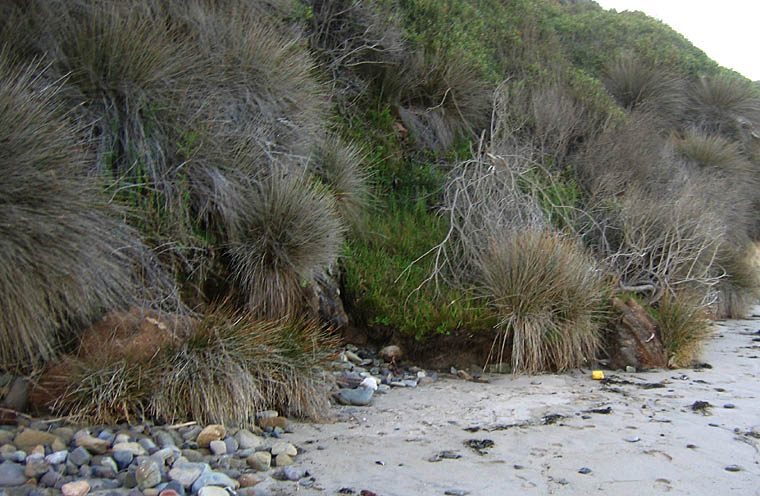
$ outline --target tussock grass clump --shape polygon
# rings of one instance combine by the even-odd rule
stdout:
[[[625,53],[607,63],[605,85],[622,107],[628,110],[636,110],[644,108],[657,113],[659,117],[667,119],[674,123],[678,119],[686,104],[683,81],[679,78],[667,73],[666,69],[645,62],[631,53]]]
[[[478,67],[463,54],[450,53],[445,57],[436,50],[422,50],[408,55],[399,69],[388,70],[383,81],[383,90],[398,106],[399,117],[420,146],[435,151],[447,149],[461,136],[477,137],[486,126],[490,117],[492,97],[492,87]]]
[[[229,249],[234,275],[245,292],[250,310],[258,315],[276,318],[286,315],[294,315],[301,309],[303,297],[302,288],[312,281],[315,272],[328,266],[336,260],[343,241],[344,227],[336,211],[334,198],[325,189],[310,183],[306,177],[281,174],[275,174],[256,184],[249,197],[249,207],[233,228]]]
[[[717,301],[714,305],[716,318],[729,318],[736,319],[747,318],[760,297],[760,265],[758,261],[757,248],[751,243],[747,242],[743,244],[726,244],[717,254],[717,264],[725,273],[717,285]]]
[[[338,84],[351,83],[351,78],[345,73],[352,71],[364,76],[376,76],[382,67],[398,63],[404,52],[402,30],[400,24],[400,14],[392,8],[392,4],[370,0],[340,0],[336,1],[306,0],[305,2],[311,9],[306,28],[309,34],[310,45],[325,61],[328,68]]]
[[[630,187],[648,187],[666,183],[678,174],[677,166],[669,161],[664,148],[665,138],[654,131],[659,129],[656,118],[648,112],[632,112],[623,120],[610,120],[599,135],[590,140],[573,162],[579,180],[592,195],[609,198],[621,195]]]
[[[70,359],[67,363],[68,370],[60,379],[66,386],[61,396],[50,404],[50,411],[58,415],[66,415],[71,422],[86,422],[104,424],[114,424],[124,421],[130,423],[142,421],[147,418],[152,397],[155,393],[155,376],[161,371],[149,363],[134,363],[125,359],[107,363],[102,361],[94,362],[78,359]]]
[[[330,136],[318,143],[313,150],[310,163],[310,171],[328,188],[335,198],[337,211],[346,224],[360,231],[372,199],[369,170],[365,167],[366,153],[357,145],[352,143],[344,144],[338,137]]]
[[[755,168],[742,152],[739,144],[716,134],[709,134],[692,127],[680,136],[673,135],[674,150],[689,162],[700,168],[709,170],[716,173],[725,178],[736,178],[740,176],[739,181],[751,180]]]
[[[134,275],[140,255],[144,250],[136,234],[116,218],[99,191],[99,185],[85,173],[87,161],[81,150],[77,129],[61,117],[55,101],[55,88],[40,86],[40,75],[44,68],[35,63],[18,72],[10,69],[6,52],[0,52],[0,167],[3,177],[0,187],[0,248],[4,261],[0,270],[0,300],[4,310],[0,319],[0,336],[4,344],[0,349],[0,367],[8,369],[31,365],[53,357],[60,342],[69,338],[79,328],[87,325],[108,309],[120,308],[138,295]]]
[[[687,116],[693,124],[710,132],[716,132],[728,137],[737,138],[741,136],[740,130],[745,121],[754,126],[760,124],[760,92],[753,86],[751,82],[735,75],[727,74],[721,74],[710,78],[702,76],[689,89],[689,103]]]
[[[253,424],[256,411],[273,408],[286,414],[315,419],[323,417],[328,407],[327,395],[320,369],[334,343],[331,337],[317,323],[309,321],[267,322],[255,319],[248,313],[231,313],[218,309],[209,313],[190,335],[186,343],[168,354],[152,397],[152,411],[155,416],[170,422],[192,419],[207,423]]]
[[[705,340],[709,337],[711,331],[708,315],[700,295],[693,295],[681,292],[674,294],[667,292],[658,303],[656,314],[663,343],[669,359],[669,366],[677,368],[688,366],[697,359]]]
[[[498,337],[494,341],[492,356],[501,362],[506,345],[511,342],[511,368],[516,373],[534,373],[547,370],[565,370],[580,366],[595,357],[601,345],[599,320],[605,299],[609,292],[605,278],[595,263],[574,240],[546,231],[528,230],[506,234],[501,238],[493,239],[478,261],[484,292],[496,308],[501,318]]]
[[[68,357],[44,377],[43,393],[57,398],[47,404],[54,415],[66,415],[75,421],[113,424],[119,422],[140,422],[149,419],[168,422],[193,420],[204,423],[224,423],[232,425],[252,425],[257,411],[274,408],[286,415],[315,419],[323,418],[329,405],[322,367],[337,343],[333,334],[314,320],[262,321],[245,312],[235,312],[219,307],[209,312],[178,340],[167,346],[156,346],[153,351],[140,357],[124,356],[107,359],[97,354],[83,353],[76,357]]]

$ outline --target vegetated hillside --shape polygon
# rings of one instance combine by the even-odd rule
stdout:
[[[27,370],[69,352],[69,377],[105,377],[111,374],[76,351],[76,337],[107,311],[146,308],[193,316],[157,363],[154,357],[134,374],[134,384],[191,356],[197,371],[229,349],[257,349],[205,383],[245,382],[275,403],[287,400],[266,389],[284,374],[316,372],[284,364],[320,355],[330,341],[308,316],[319,314],[334,325],[346,324],[337,291],[353,325],[378,342],[407,339],[421,348],[436,346],[438,336],[476,335],[493,344],[488,359],[508,362],[514,371],[562,370],[580,365],[601,354],[612,295],[621,293],[644,302],[658,320],[673,365],[687,364],[698,350],[707,312],[718,317],[743,315],[759,293],[753,243],[759,235],[760,97],[751,82],[718,66],[669,27],[642,14],[606,12],[592,2],[435,0],[271,1],[37,0],[4,2],[0,8],[0,165],[3,169],[0,251],[6,259],[0,278],[2,369]],[[146,389],[122,394],[137,399],[132,410],[178,419],[186,384],[173,384],[177,404],[158,403]],[[251,364],[274,349],[281,358],[261,368]],[[226,411],[193,413],[208,419],[246,416]],[[313,415],[319,408],[304,400],[290,409]],[[129,356],[110,358],[128,368]],[[70,409],[83,408],[70,393]]]

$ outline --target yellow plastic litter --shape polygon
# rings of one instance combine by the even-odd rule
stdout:
[[[599,380],[604,379],[604,375],[603,371],[599,370],[595,370],[593,371],[592,372],[592,379],[597,380]]]

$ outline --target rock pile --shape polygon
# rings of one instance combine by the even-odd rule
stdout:
[[[392,388],[400,388],[415,387],[435,382],[439,378],[436,372],[431,373],[415,366],[400,366],[399,362],[402,355],[401,349],[397,346],[388,346],[376,352],[369,348],[361,348],[349,344],[338,356],[337,360],[332,364],[333,369],[332,373],[336,388],[332,396],[337,403],[346,405],[363,406],[369,405],[374,394],[385,394]],[[368,379],[374,379],[375,387],[366,387]]]
[[[157,427],[148,424],[92,428],[80,428],[35,422],[27,427],[3,426],[0,430],[0,495],[7,496],[182,496],[191,494],[201,496],[230,496],[230,490],[241,496],[260,496],[270,494],[267,482],[290,481],[308,487],[314,483],[308,472],[295,466],[300,449],[280,437],[286,432],[288,420],[271,411],[260,414],[261,428],[228,430],[224,425],[199,426],[194,423],[179,426]]]

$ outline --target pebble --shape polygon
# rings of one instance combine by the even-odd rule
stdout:
[[[741,468],[737,465],[733,464],[725,467],[725,470],[731,472],[740,472],[741,470]]]
[[[124,450],[120,450],[112,452],[112,457],[116,464],[119,469],[124,469],[132,463],[134,456],[132,452]]]
[[[30,479],[35,479],[47,472],[50,467],[50,463],[40,456],[32,459],[27,459],[25,466],[24,473],[25,476]]]
[[[186,463],[178,467],[172,468],[168,473],[169,480],[178,482],[185,488],[191,487],[194,482],[204,473],[205,467],[199,465],[199,464]]]
[[[296,456],[298,453],[297,448],[293,444],[283,441],[278,441],[272,446],[271,451],[272,456],[276,456],[282,453],[286,454],[290,456]]]
[[[256,448],[261,445],[262,441],[261,437],[257,436],[246,429],[240,429],[235,433],[234,438],[238,443],[240,449],[242,450]]]
[[[728,409],[732,409],[736,408],[734,404],[730,403],[727,403],[723,405],[723,408]]]
[[[583,467],[578,470],[578,473],[583,474],[588,474],[592,472],[590,468],[586,467]]]
[[[63,496],[84,496],[90,491],[91,487],[87,480],[81,480],[67,483],[62,486],[61,489]]]
[[[123,451],[131,453],[134,456],[142,456],[148,454],[146,450],[140,443],[136,442],[121,442],[119,443],[115,443],[111,448],[114,452],[119,451]]]
[[[223,487],[215,486],[206,486],[201,488],[198,492],[198,496],[229,496],[229,494]]]
[[[273,474],[273,478],[284,481],[286,480],[293,481],[297,481],[307,476],[308,472],[305,470],[297,467],[291,466],[285,466]]]
[[[227,453],[227,446],[225,442],[221,440],[214,440],[209,443],[209,448],[212,453],[216,455],[222,455]]]
[[[10,461],[4,461],[0,466],[0,487],[5,487],[21,485],[27,481],[27,478],[24,473],[24,466]]]
[[[291,456],[285,453],[281,453],[275,456],[275,465],[279,467],[288,466],[293,465],[294,462]]]
[[[105,440],[94,437],[90,435],[85,435],[76,439],[75,442],[76,446],[84,448],[91,453],[104,454],[109,447],[109,442]]]
[[[194,493],[206,486],[219,486],[224,487],[237,488],[239,484],[224,473],[212,471],[203,473],[192,485],[191,488]]]
[[[92,458],[89,452],[85,448],[80,446],[76,448],[68,454],[68,461],[77,466],[81,466],[89,463]]]
[[[137,481],[137,487],[140,489],[152,488],[160,483],[162,478],[161,473],[161,469],[155,460],[149,458],[139,465],[135,472],[135,476]]]
[[[198,435],[196,441],[200,447],[204,448],[208,448],[211,441],[217,440],[221,440],[226,434],[226,429],[223,425],[217,424],[211,424],[202,429]]]
[[[266,471],[270,469],[272,456],[270,452],[260,451],[262,452],[257,452],[249,456],[246,460],[248,465],[255,470],[260,471]]]
[[[265,478],[256,474],[252,473],[246,473],[241,475],[238,479],[241,488],[250,487],[254,486],[263,482]]]
[[[68,451],[64,450],[60,450],[62,451],[57,451],[50,454],[45,457],[45,458],[50,464],[57,465],[61,464],[65,462],[68,456]]]

